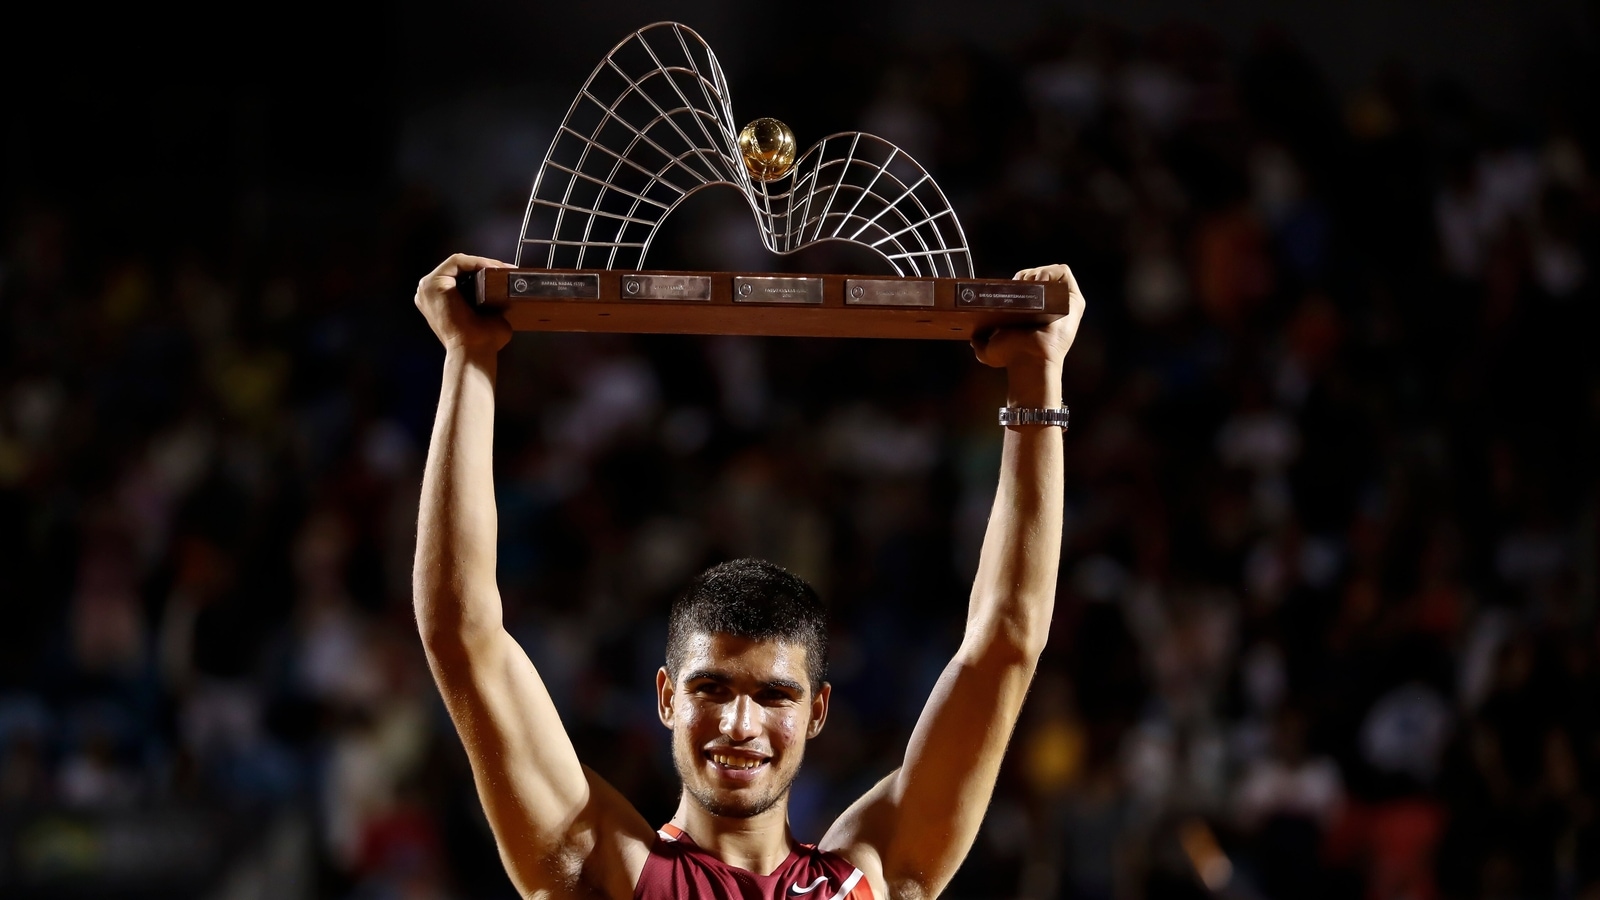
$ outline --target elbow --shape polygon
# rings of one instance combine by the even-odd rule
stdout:
[[[1033,665],[1043,653],[1048,642],[1052,617],[1050,604],[1041,602],[993,604],[974,602],[974,613],[969,619],[963,644],[985,658]]]
[[[467,642],[463,638],[461,630],[437,621],[425,618],[419,615],[417,621],[419,635],[424,649],[430,657],[447,656],[464,651]]]
[[[963,643],[962,656],[970,664],[987,668],[1017,668],[1031,670],[1035,668],[1047,644],[1048,628],[1027,626],[1021,623],[1006,622],[993,624],[987,627],[970,629]]]
[[[425,648],[431,651],[434,646],[446,642],[452,633],[458,630],[454,620],[459,619],[460,601],[454,602],[433,584],[424,579],[413,577],[413,611],[419,636]],[[457,615],[449,614],[453,609]]]
[[[466,605],[458,598],[416,592],[414,608],[418,633],[425,650],[431,657],[448,657],[467,653],[501,625],[498,621],[491,623],[477,619],[466,611]]]
[[[446,658],[464,653],[467,644],[459,628],[440,621],[435,617],[425,617],[419,608],[417,619],[418,633],[425,652],[431,658]]]
[[[463,629],[456,627],[422,627],[419,621],[419,630],[425,655],[436,675],[442,672],[460,671],[489,659],[494,650],[494,643],[490,634],[484,630]]]

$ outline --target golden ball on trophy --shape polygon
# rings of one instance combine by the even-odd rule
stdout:
[[[777,119],[764,117],[756,119],[744,127],[738,137],[738,145],[750,177],[759,182],[770,182],[781,178],[790,171],[796,159],[796,142],[794,134],[788,126]]]

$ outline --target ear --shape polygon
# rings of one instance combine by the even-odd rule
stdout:
[[[814,738],[819,735],[826,721],[831,693],[831,684],[824,682],[812,699],[810,709],[811,714],[807,732],[807,740]]]
[[[672,678],[664,666],[659,668],[656,678],[656,686],[658,706],[658,718],[665,727],[670,730],[674,727],[674,719],[673,698],[675,691],[675,685]]]

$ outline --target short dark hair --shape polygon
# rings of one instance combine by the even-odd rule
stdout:
[[[691,639],[698,634],[726,634],[751,640],[774,640],[802,645],[806,650],[808,676],[813,693],[824,683],[827,671],[827,617],[817,593],[807,582],[774,563],[753,559],[738,559],[716,565],[699,574],[674,601],[669,614],[666,659],[667,672],[676,679]]]

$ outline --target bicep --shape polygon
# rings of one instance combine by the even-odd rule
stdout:
[[[652,831],[632,806],[581,765],[552,700],[526,653],[507,632],[497,627],[473,643],[429,650],[429,662],[470,761],[477,790],[509,874],[522,891],[556,887],[577,877],[589,853],[602,846],[612,846],[611,832],[641,839]]]
[[[958,869],[977,834],[994,789],[1001,763],[1033,672],[1033,665],[1012,657],[959,655],[945,668],[914,729],[902,767],[874,787],[836,823],[825,839],[825,846],[876,858],[893,895],[938,894]]]

